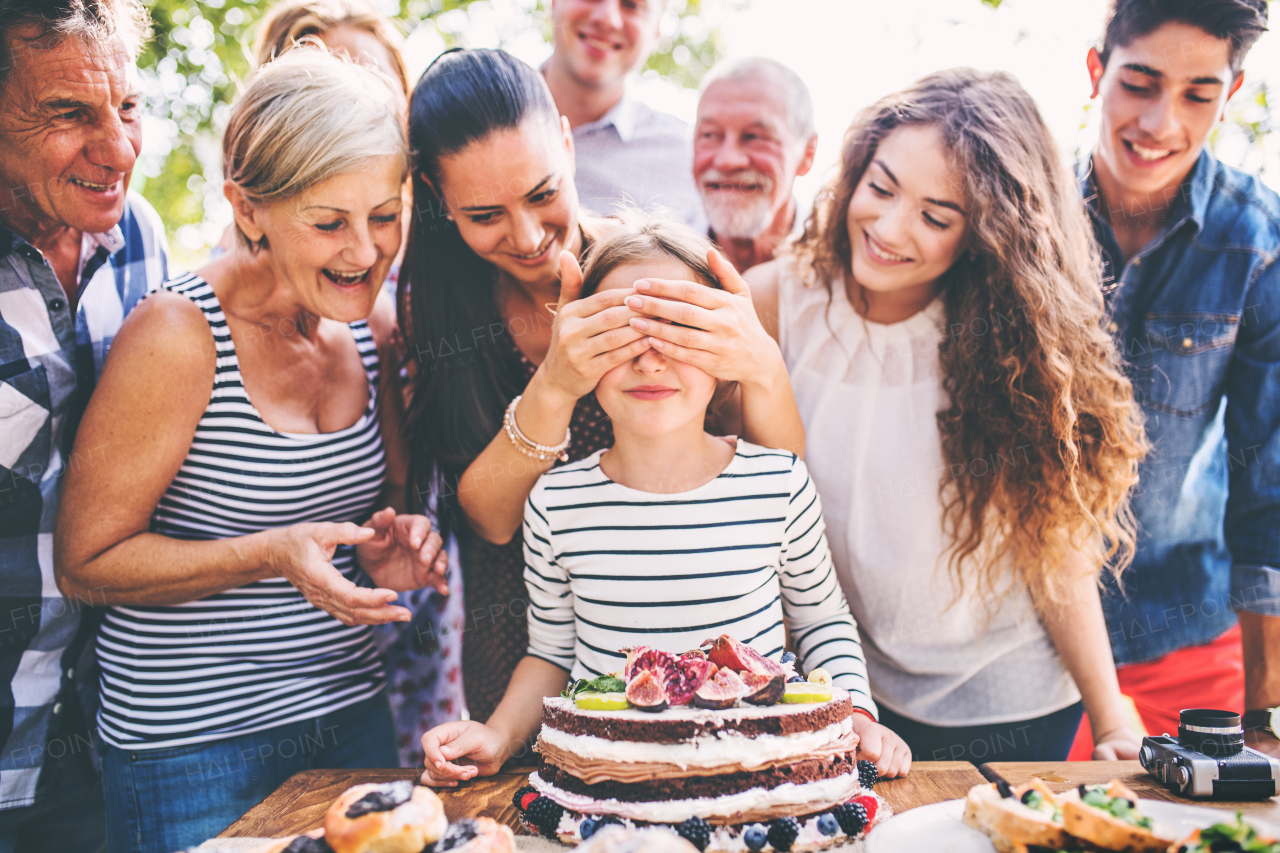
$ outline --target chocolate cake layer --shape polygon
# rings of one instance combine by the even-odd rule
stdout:
[[[755,771],[730,773],[712,776],[689,776],[681,778],[655,779],[632,783],[612,781],[588,784],[543,759],[538,772],[543,780],[567,792],[589,796],[601,800],[614,799],[625,802],[643,802],[717,797],[757,788],[771,789],[786,783],[801,784],[857,772],[854,755],[842,754],[805,760]]]
[[[675,709],[651,715],[631,712],[584,712],[577,710],[571,701],[549,701],[543,704],[543,725],[571,734],[590,735],[609,740],[660,743],[677,743],[701,736],[731,731],[750,737],[761,735],[785,735],[821,729],[847,718],[854,712],[849,695],[841,690],[839,697],[821,704],[797,706],[780,704],[778,713],[761,716],[736,717],[730,712],[688,710],[687,715],[679,715],[687,709]]]

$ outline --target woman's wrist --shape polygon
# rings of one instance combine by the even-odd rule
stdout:
[[[517,414],[521,430],[535,440],[547,444],[554,444],[563,439],[563,431],[557,436],[543,436],[537,426],[545,421],[568,424],[579,398],[559,387],[548,378],[543,365],[539,367],[524,390]]]
[[[282,544],[288,528],[269,528],[228,541],[236,542],[241,564],[253,576],[252,580],[285,577],[282,560],[291,550]]]
[[[786,366],[779,350],[774,344],[762,370],[753,371],[749,378],[743,378],[740,383],[744,390],[748,389],[762,394],[771,395],[788,386],[790,381]]]

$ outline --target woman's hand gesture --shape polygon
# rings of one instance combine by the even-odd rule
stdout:
[[[626,290],[610,290],[597,293],[585,299],[579,299],[583,281],[582,273],[573,254],[566,251],[560,255],[561,283],[550,347],[541,368],[549,386],[574,401],[593,391],[601,377],[609,370],[636,357],[649,348],[649,335],[632,327],[627,323],[639,315],[624,303],[629,294]]]
[[[713,248],[707,252],[708,265],[724,287],[721,291],[696,282],[644,278],[635,283],[636,295],[627,296],[626,305],[643,316],[630,320],[631,328],[650,336],[652,347],[667,356],[699,368],[719,380],[753,384],[772,378],[785,368],[779,347],[760,322],[748,287],[734,267]]]
[[[448,595],[447,570],[448,556],[439,533],[432,531],[430,521],[424,514],[398,513],[392,508],[388,507],[375,513],[364,526],[375,531],[374,535],[357,546],[357,556],[362,569],[381,587],[402,592],[419,589],[431,584],[441,595]]]
[[[269,565],[276,575],[285,578],[314,606],[325,611],[346,625],[385,623],[410,620],[411,614],[408,609],[391,604],[397,599],[397,593],[389,589],[368,589],[360,587],[341,574],[330,562],[339,545],[361,545],[377,535],[376,530],[351,523],[313,522],[292,525],[270,531]]]

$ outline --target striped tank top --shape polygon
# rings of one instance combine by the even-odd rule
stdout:
[[[329,713],[378,694],[385,682],[369,626],[347,626],[311,604],[284,578],[268,578],[176,606],[116,606],[107,608],[96,644],[101,667],[99,729],[104,741],[119,748],[152,749],[219,740]],[[198,424],[186,458],[152,515],[150,531],[178,539],[207,540],[234,537],[302,522],[364,522],[375,508],[384,483],[385,459],[376,405],[379,364],[375,342],[365,321],[350,324],[368,378],[369,404],[355,425],[322,435],[281,433],[267,425],[246,394],[230,332],[213,289],[202,279],[190,274],[167,283],[164,288],[188,297],[204,312],[216,344],[216,373],[210,400]],[[352,546],[339,546],[331,563],[352,582],[360,573]]]

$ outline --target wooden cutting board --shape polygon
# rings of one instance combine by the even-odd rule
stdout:
[[[419,778],[418,770],[407,769],[311,770],[294,775],[279,788],[223,832],[219,837],[278,837],[300,833],[319,827],[330,804],[346,789],[357,784]],[[897,812],[929,804],[963,797],[972,786],[985,781],[976,768],[968,762],[919,762],[914,765],[908,778],[882,781],[876,789]],[[448,818],[487,816],[504,823],[519,831],[518,816],[512,802],[513,793],[527,782],[527,772],[511,772],[474,780],[454,789],[438,789]]]

